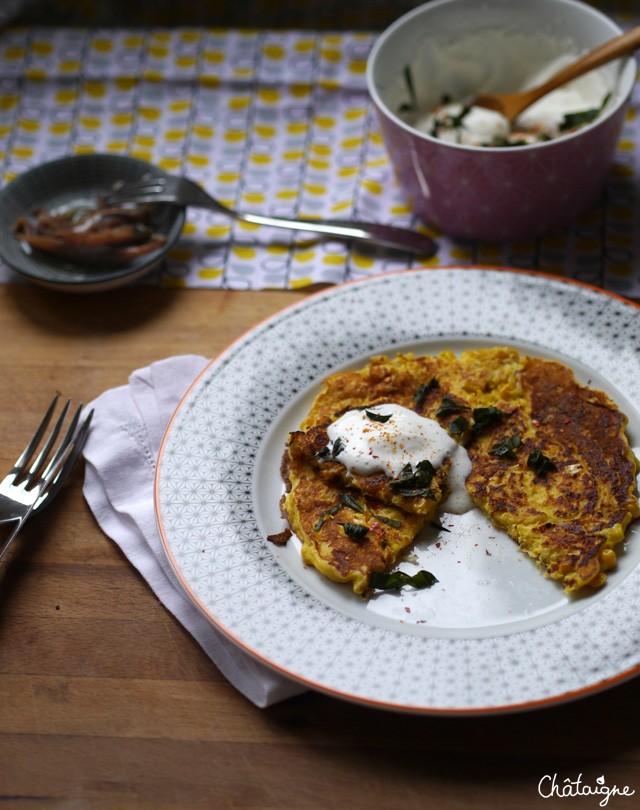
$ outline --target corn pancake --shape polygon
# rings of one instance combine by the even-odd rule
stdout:
[[[437,502],[432,502],[431,512],[407,513],[395,506],[386,504],[356,490],[348,490],[338,481],[328,481],[318,475],[316,466],[300,454],[294,454],[289,461],[288,474],[293,486],[285,498],[285,506],[291,528],[302,542],[302,557],[305,563],[312,565],[333,581],[351,584],[355,593],[363,595],[368,591],[371,573],[375,571],[388,571],[437,511]],[[355,539],[347,533],[346,527],[359,525],[367,528],[366,535]]]
[[[635,492],[637,463],[624,434],[627,419],[604,393],[579,385],[568,368],[557,362],[523,356],[513,349],[500,347],[463,352],[459,357],[448,351],[434,357],[402,354],[392,359],[376,356],[362,369],[329,376],[299,430],[291,434],[282,470],[288,490],[283,505],[291,526],[303,544],[302,558],[334,581],[351,582],[356,593],[366,594],[371,571],[388,571],[447,499],[447,463],[435,473],[433,498],[416,505],[393,498],[393,489],[385,476],[354,476],[337,460],[318,462],[317,451],[326,441],[326,426],[347,410],[391,402],[408,407],[446,427],[458,442],[465,445],[473,466],[465,484],[476,505],[538,562],[549,577],[560,581],[569,593],[586,585],[601,586],[617,558],[613,547],[622,540],[628,523],[640,514]],[[365,542],[349,538],[342,525],[345,521],[370,525]],[[344,506],[334,509],[346,492],[359,500],[365,511],[356,514]],[[480,417],[493,408],[493,419],[485,421]],[[372,517],[378,513],[390,519],[389,524]]]
[[[605,572],[617,562],[614,546],[623,539],[626,527],[639,513],[635,487],[636,462],[624,434],[627,419],[605,394],[579,385],[568,368],[559,363],[522,357],[522,369],[511,387],[522,391],[525,400],[503,422],[492,425],[467,447],[473,466],[465,484],[474,501],[531,556],[542,564],[548,576],[562,582],[567,592],[576,591],[585,585],[598,586],[606,580]],[[521,440],[513,458],[492,454],[491,449],[498,443],[515,435]],[[554,468],[543,474],[526,462],[538,450],[553,462]]]

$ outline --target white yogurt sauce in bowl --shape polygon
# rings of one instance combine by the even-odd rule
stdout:
[[[474,96],[482,92],[515,92],[539,85],[581,56],[575,45],[563,39],[510,31],[504,27],[490,30],[482,29],[448,41],[427,37],[414,52],[399,80],[406,84],[398,110],[400,117],[418,131],[449,143],[487,147],[522,145],[547,141],[572,132],[594,120],[606,107],[616,85],[618,68],[613,63],[594,70],[556,89],[534,103],[517,118],[513,126],[498,112],[470,105]]]

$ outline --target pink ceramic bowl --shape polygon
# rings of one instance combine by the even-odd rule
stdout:
[[[402,110],[408,103],[407,67],[418,108],[426,112],[439,105],[445,94],[460,100],[482,90],[518,90],[533,66],[538,68],[567,50],[581,53],[622,32],[611,19],[577,0],[476,0],[433,0],[401,17],[377,39],[367,65],[367,84],[379,118],[383,137],[400,183],[415,212],[428,223],[453,236],[491,242],[531,238],[567,226],[593,204],[602,190],[616,147],[635,77],[635,59],[623,59],[600,68],[612,95],[599,118],[575,132],[546,142],[512,147],[484,147],[445,142],[413,128]]]

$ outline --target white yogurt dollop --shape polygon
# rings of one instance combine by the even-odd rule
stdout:
[[[507,141],[511,135],[511,128],[507,119],[498,112],[472,105],[468,110],[462,103],[452,103],[439,107],[416,123],[417,129],[447,142],[479,146],[485,146]]]
[[[445,103],[419,118],[414,124],[415,128],[446,142],[478,146],[503,146],[535,142],[557,138],[565,132],[572,131],[585,123],[573,125],[565,120],[565,116],[590,114],[596,117],[606,100],[609,89],[602,73],[595,70],[556,89],[540,99],[524,111],[511,126],[505,117],[495,111],[474,106],[467,106],[464,102]],[[529,79],[521,89],[536,86],[541,84],[568,64],[577,55],[564,55],[551,62],[542,70],[530,75]]]
[[[462,513],[474,507],[463,484],[472,467],[466,450],[455,442],[447,432],[438,422],[421,416],[408,408],[392,403],[347,411],[328,427],[329,446],[334,452],[334,459],[344,465],[350,473],[365,475],[383,473],[391,478],[397,477],[409,463],[414,470],[419,462],[427,460],[437,469],[448,458],[452,460],[448,479],[449,493],[447,504],[448,511]],[[341,449],[336,453],[336,446]]]

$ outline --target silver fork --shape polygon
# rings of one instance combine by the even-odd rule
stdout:
[[[104,198],[106,206],[138,202],[167,203],[184,207],[191,206],[213,210],[231,218],[254,224],[335,236],[348,240],[355,239],[420,255],[427,258],[435,254],[438,249],[437,244],[427,236],[412,230],[384,224],[344,220],[326,220],[292,219],[238,211],[228,207],[208,194],[203,188],[190,179],[179,176],[152,177],[148,176],[139,180],[116,184]]]
[[[38,511],[51,502],[66,480],[82,448],[88,432],[93,411],[80,422],[82,405],[76,410],[62,438],[54,450],[57,439],[62,429],[72,401],[67,401],[40,451],[36,454],[54,413],[58,400],[55,396],[35,433],[7,476],[0,483],[0,524],[15,522],[14,527],[0,549],[0,561],[4,556],[15,537],[31,514]]]

